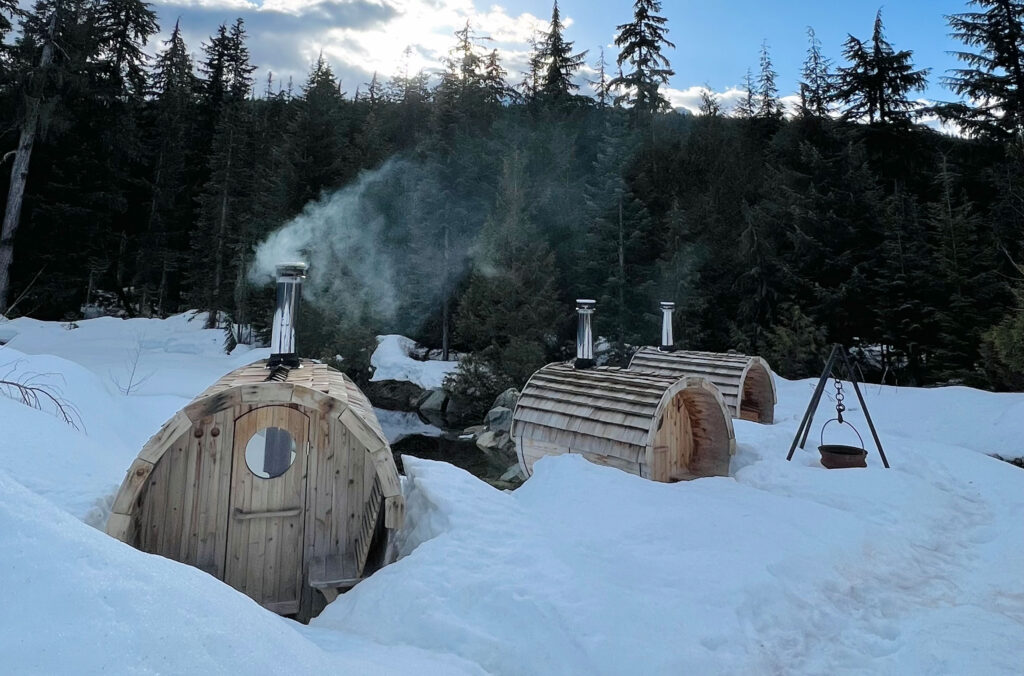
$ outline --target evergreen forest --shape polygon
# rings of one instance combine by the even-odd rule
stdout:
[[[199,46],[185,45],[179,25],[161,42],[153,8],[140,0],[39,0],[28,10],[14,0],[0,0],[0,174],[5,193],[0,250],[0,314],[72,321],[100,306],[124,316],[164,316],[190,309],[204,310],[225,333],[228,346],[264,335],[273,309],[271,286],[257,275],[257,246],[281,227],[301,219],[320,228],[303,244],[313,262],[299,345],[308,355],[332,360],[360,381],[365,378],[374,335],[399,332],[434,348],[468,354],[450,388],[483,397],[519,385],[542,363],[571,356],[575,329],[574,298],[596,298],[595,334],[608,340],[612,361],[660,337],[658,301],[676,301],[675,343],[686,348],[761,354],[786,378],[817,374],[831,342],[862,346],[867,379],[907,385],[962,383],[994,390],[1024,387],[1024,1],[965,0],[963,12],[946,18],[962,49],[956,71],[929,73],[885,31],[883,12],[849,29],[841,60],[831,63],[811,29],[799,83],[779,83],[767,46],[745,80],[740,104],[728,107],[707,90],[698,114],[672,108],[666,98],[671,30],[657,0],[623,3],[614,56],[578,51],[555,3],[548,27],[535,38],[528,73],[508,73],[498,52],[468,24],[452,36],[450,53],[434,72],[377,73],[365,83],[340,83],[323,57],[312,64],[305,82],[255,81],[243,19],[227,22]],[[935,79],[945,85],[949,102],[923,104],[919,92]],[[936,116],[957,133],[942,133],[920,123],[921,115]],[[800,94],[784,101],[779,88]]]

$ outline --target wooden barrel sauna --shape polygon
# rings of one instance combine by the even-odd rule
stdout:
[[[512,432],[521,466],[526,476],[531,476],[535,462],[543,456],[577,452],[592,462],[613,467],[657,481],[670,482],[708,476],[728,476],[730,460],[735,451],[735,441],[731,417],[721,395],[712,383],[702,378],[685,378],[606,367],[576,369],[570,364],[551,364],[535,372],[522,391],[513,415]]]
[[[729,353],[718,353],[680,350],[664,351],[654,347],[645,347],[637,351],[630,362],[629,369],[677,377],[703,377],[718,387],[733,417],[771,425],[774,421],[774,410],[777,398],[773,375],[767,362],[760,357]]]
[[[402,525],[404,506],[398,473],[388,444],[367,397],[343,374],[321,363],[303,360],[270,368],[265,361],[235,370],[218,381],[172,418],[148,442],[133,463],[117,495],[107,526],[107,533],[139,549],[198,567],[246,594],[270,610],[307,622],[341,592],[387,563],[391,534]]]

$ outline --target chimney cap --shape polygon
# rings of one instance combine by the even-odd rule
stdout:
[[[673,310],[676,304],[674,302],[666,301],[661,301],[659,304],[660,308],[664,310]]]
[[[594,309],[596,306],[596,300],[590,299],[576,299],[577,309]]]
[[[309,267],[305,262],[297,261],[291,262],[284,262],[276,264],[276,272],[278,277],[305,277]]]

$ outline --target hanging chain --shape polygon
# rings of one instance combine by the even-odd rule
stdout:
[[[837,419],[840,424],[844,422],[843,417],[843,413],[846,409],[846,408],[843,402],[845,397],[843,390],[843,385],[841,379],[835,378],[834,384],[836,391],[836,403]]]

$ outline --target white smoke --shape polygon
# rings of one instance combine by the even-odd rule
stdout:
[[[354,317],[369,309],[380,317],[392,317],[398,306],[393,264],[382,243],[382,236],[387,226],[386,217],[373,206],[374,200],[364,199],[370,190],[395,190],[391,183],[408,169],[404,161],[391,160],[375,171],[363,173],[355,182],[306,206],[302,213],[271,234],[258,246],[250,276],[252,283],[265,284],[275,279],[275,267],[279,262],[306,261],[310,267],[304,290],[305,298],[323,308],[330,308]]]

